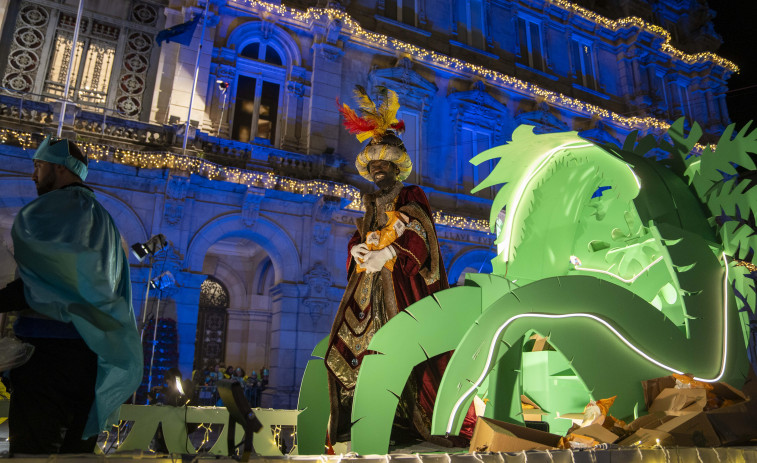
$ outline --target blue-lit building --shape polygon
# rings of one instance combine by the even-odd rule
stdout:
[[[575,130],[601,141],[622,141],[632,130],[655,135],[680,115],[699,122],[708,133],[718,134],[729,122],[725,101],[728,79],[737,66],[713,54],[721,42],[710,23],[713,13],[702,0],[582,0],[464,0],[355,0],[268,2],[248,0],[181,0],[108,2],[85,0],[76,48],[72,46],[78,0],[11,0],[0,5],[0,180],[0,284],[14,278],[10,229],[16,211],[35,197],[29,158],[43,133],[53,133],[59,122],[69,60],[75,48],[68,103],[63,118],[64,133],[78,140],[92,160],[89,181],[130,245],[162,232],[172,243],[151,262],[130,261],[137,317],[175,319],[178,333],[178,365],[184,372],[221,362],[250,370],[270,367],[271,381],[264,405],[294,408],[303,369],[315,344],[327,335],[346,282],[346,244],[360,215],[359,192],[370,188],[352,165],[360,144],[342,128],[336,101],[350,102],[354,85],[390,87],[398,93],[407,130],[403,137],[416,169],[407,181],[422,186],[436,212],[443,258],[453,285],[468,272],[488,271],[494,251],[486,225],[493,190],[471,196],[470,189],[489,172],[490,165],[474,167],[467,161],[478,152],[506,142],[515,126],[531,123],[540,131]],[[159,31],[191,20],[208,9],[189,45],[154,42]],[[146,295],[147,281],[168,271],[174,277],[169,287]],[[181,147],[189,119],[187,150]],[[195,62],[200,63],[193,95]]]

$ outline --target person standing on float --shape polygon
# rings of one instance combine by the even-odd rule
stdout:
[[[328,372],[331,410],[328,433],[331,442],[348,440],[354,390],[363,357],[372,353],[366,349],[375,332],[401,311],[413,303],[437,291],[448,288],[447,276],[443,265],[431,210],[424,192],[418,186],[402,184],[412,171],[412,163],[401,139],[396,134],[404,130],[404,123],[396,118],[399,105],[396,93],[383,87],[376,88],[383,100],[378,108],[359,85],[354,92],[363,114],[361,118],[345,104],[339,109],[345,118],[344,126],[362,142],[370,138],[370,142],[358,155],[355,164],[360,175],[376,185],[377,191],[363,196],[365,215],[357,220],[357,229],[348,244],[347,268],[349,280],[331,330],[325,361]],[[401,397],[394,425],[418,433],[423,439],[450,446],[450,440],[430,436],[429,431],[434,401],[443,370],[450,354],[442,354],[415,368]],[[475,416],[467,417],[462,435],[470,438]]]
[[[0,311],[21,310],[14,328],[16,335],[36,348],[28,362],[10,371],[12,389],[9,414],[10,454],[90,453],[94,451],[97,435],[109,425],[116,423],[119,406],[138,388],[143,372],[142,350],[133,310],[129,265],[119,232],[109,214],[96,199],[93,190],[83,183],[87,176],[87,160],[75,143],[65,139],[45,138],[33,156],[34,170],[32,175],[39,197],[21,209],[15,218],[11,232],[14,246],[14,255],[20,277],[1,291]]]

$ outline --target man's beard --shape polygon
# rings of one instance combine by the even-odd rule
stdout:
[[[56,179],[54,171],[43,180],[38,181],[35,186],[37,190],[38,196],[42,195],[53,190]]]
[[[386,190],[393,186],[396,182],[396,178],[388,176],[386,176],[381,179],[377,181],[375,181],[376,186],[380,189],[382,190]]]

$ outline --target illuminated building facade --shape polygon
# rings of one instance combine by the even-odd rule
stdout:
[[[327,335],[346,282],[346,244],[360,215],[359,191],[371,189],[352,165],[360,144],[341,127],[336,101],[349,102],[356,83],[372,91],[381,84],[398,92],[407,129],[403,138],[416,168],[407,182],[423,186],[436,212],[441,246],[451,283],[459,282],[466,272],[489,270],[494,251],[486,219],[494,192],[468,193],[492,166],[473,167],[467,161],[481,150],[504,143],[517,125],[532,124],[539,131],[575,130],[601,141],[620,141],[633,130],[654,135],[680,115],[698,121],[708,133],[719,133],[729,121],[724,96],[736,65],[713,54],[720,42],[710,23],[712,12],[701,1],[580,1],[553,0],[483,1],[395,0],[268,3],[248,0],[212,0],[189,45],[154,42],[159,31],[188,21],[205,10],[206,3],[182,0],[107,2],[85,0],[70,82],[71,103],[63,116],[64,135],[77,137],[93,161],[89,181],[130,245],[162,232],[173,244],[150,264],[132,259],[134,305],[141,320],[148,277],[171,271],[177,285],[149,296],[146,313],[178,321],[179,365],[184,372],[218,362],[258,370],[265,365],[272,371],[266,406],[294,408],[303,369],[315,344]],[[53,133],[59,121],[76,20],[77,1],[11,0],[0,7],[0,57],[0,189],[3,283],[13,277],[9,230],[16,210],[34,198],[30,157],[42,133]],[[187,118],[190,122],[186,154],[181,147]],[[194,96],[190,97],[199,48],[199,69]]]

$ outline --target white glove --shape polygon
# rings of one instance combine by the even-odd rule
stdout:
[[[391,245],[377,251],[369,251],[364,259],[364,263],[360,264],[366,269],[366,273],[372,273],[379,272],[389,260],[390,260],[397,255]]]
[[[350,251],[357,265],[362,265],[365,260],[366,256],[370,251],[365,243],[361,243],[352,247]]]

